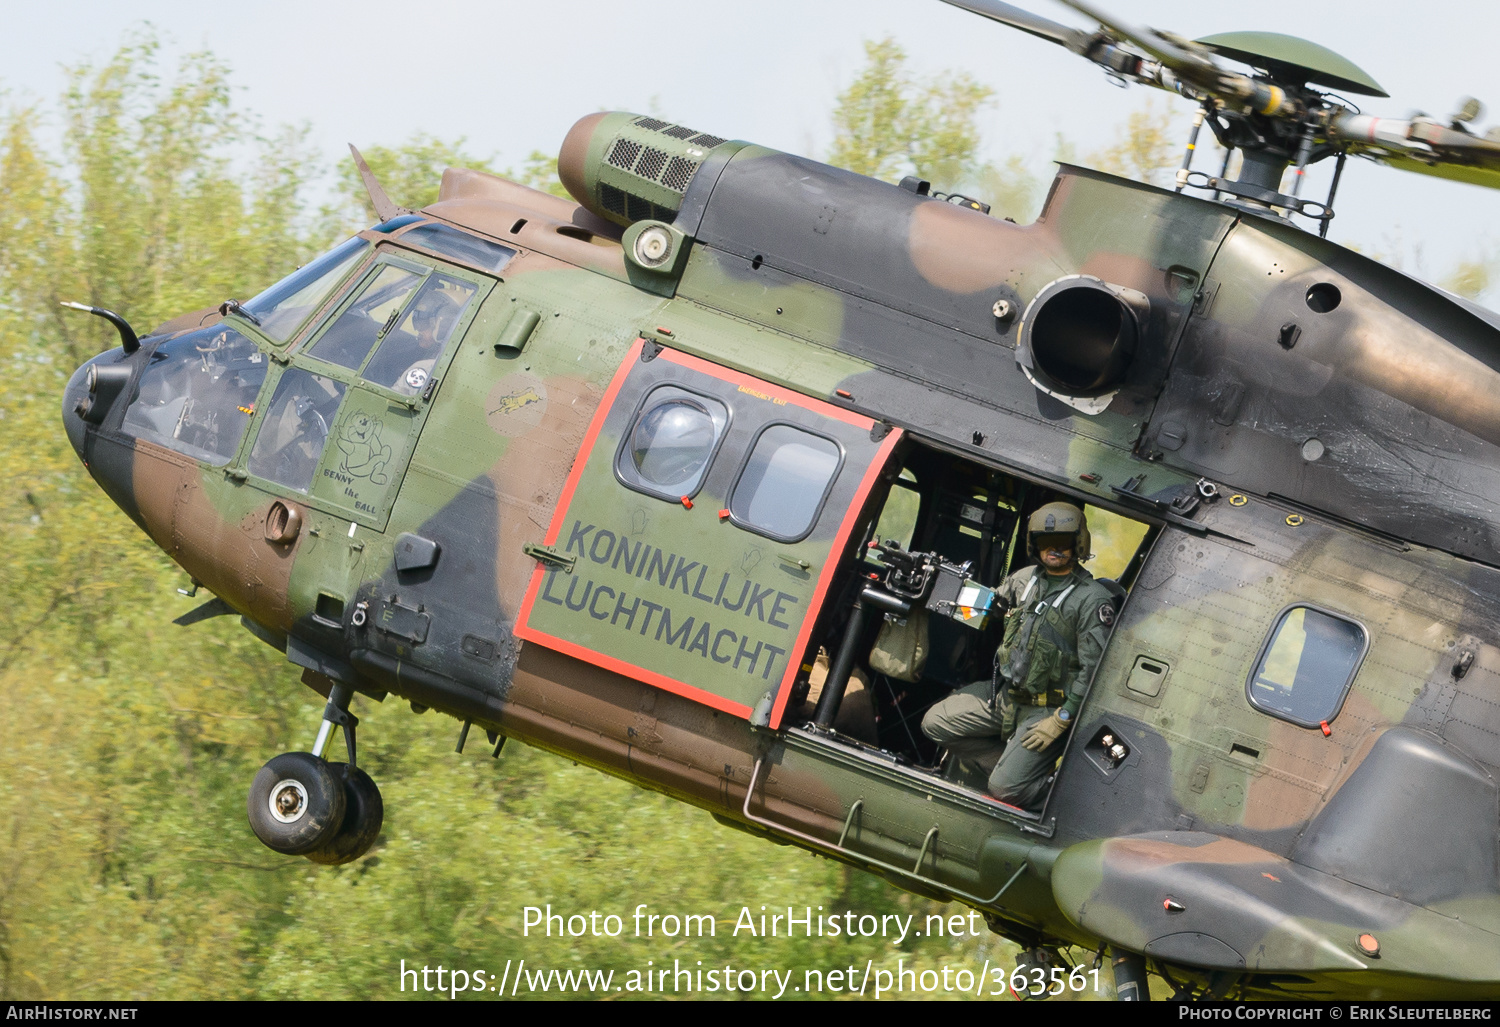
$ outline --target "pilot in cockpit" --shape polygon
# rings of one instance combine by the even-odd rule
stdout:
[[[411,312],[397,331],[392,333],[366,369],[364,377],[406,395],[414,395],[423,391],[432,376],[433,369],[456,325],[462,310],[462,302],[446,288],[428,286],[417,299]]]

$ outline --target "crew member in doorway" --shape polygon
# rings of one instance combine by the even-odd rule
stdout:
[[[1082,509],[1057,501],[1038,508],[1028,521],[1028,554],[1040,565],[1023,568],[1005,580],[996,594],[1009,608],[992,678],[963,687],[929,709],[922,722],[924,734],[946,748],[970,775],[987,774],[989,792],[1003,802],[1028,810],[1040,809],[1049,779],[1114,623],[1115,607],[1111,593],[1079,565],[1090,557],[1090,537]]]

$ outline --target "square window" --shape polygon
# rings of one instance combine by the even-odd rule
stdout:
[[[327,362],[352,369],[361,367],[374,346],[395,323],[396,318],[423,279],[422,275],[406,268],[385,263],[372,274],[360,295],[314,343],[310,351],[311,355]]]
[[[757,438],[733,491],[729,507],[734,521],[741,526],[781,541],[796,541],[806,536],[812,529],[842,462],[842,449],[833,440],[787,424],[773,424],[763,429]]]
[[[1249,703],[1264,712],[1310,729],[1335,718],[1350,685],[1369,643],[1365,629],[1356,622],[1310,606],[1297,605],[1284,610],[1262,650],[1247,686]]]
[[[421,393],[430,380],[436,365],[477,290],[475,285],[435,272],[427,278],[401,317],[380,337],[378,346],[362,373],[364,380],[409,396]]]
[[[267,408],[247,464],[249,473],[300,492],[308,492],[347,387],[342,382],[293,367],[284,373]]]
[[[615,461],[616,473],[621,482],[634,489],[673,502],[694,495],[700,487],[729,421],[728,410],[723,403],[674,386],[663,386],[650,391],[622,442]]]

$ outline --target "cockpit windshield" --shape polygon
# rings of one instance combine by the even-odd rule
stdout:
[[[356,236],[303,267],[242,305],[242,309],[258,320],[261,331],[279,342],[286,342],[362,258],[370,245]]]
[[[126,432],[216,466],[224,465],[234,456],[253,414],[257,395],[267,372],[267,356],[242,334],[219,323],[162,343],[152,354],[121,425]]]

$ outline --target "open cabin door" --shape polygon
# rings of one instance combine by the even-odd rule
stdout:
[[[865,417],[645,340],[636,340],[594,416],[560,500],[518,618],[517,636],[746,718],[766,699],[770,725],[777,728],[820,611],[861,510],[901,432]]]

